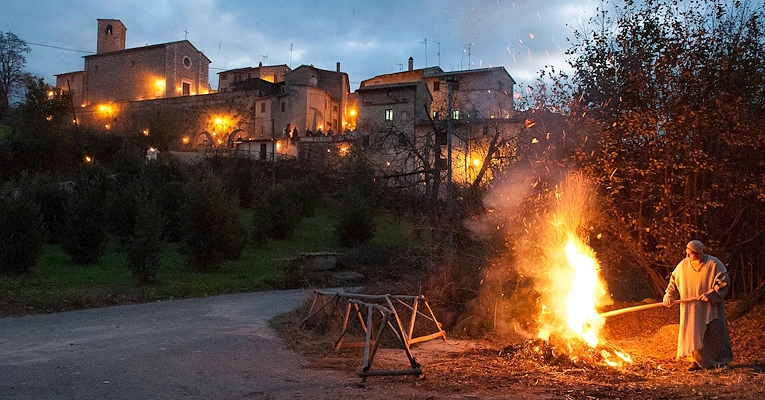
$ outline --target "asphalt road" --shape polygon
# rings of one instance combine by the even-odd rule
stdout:
[[[44,315],[0,318],[0,398],[23,399],[234,399],[251,398],[273,399],[292,398],[321,399],[399,398],[418,398],[422,393],[411,392],[411,384],[396,389],[379,381],[371,385],[361,385],[358,376],[346,371],[322,370],[303,368],[300,357],[286,349],[267,324],[267,319],[295,308],[310,295],[310,291],[292,290],[251,293],[83,310]]]

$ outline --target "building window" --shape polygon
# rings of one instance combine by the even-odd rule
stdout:
[[[105,33],[107,35],[112,35],[113,33],[113,26],[110,24],[106,26]]]
[[[136,61],[132,60],[130,62],[130,67],[133,68],[135,67],[135,62]]]
[[[260,146],[260,159],[262,160],[266,160],[267,154],[267,146],[265,143],[261,143]]]
[[[283,102],[281,104],[281,112],[285,112],[286,108],[286,104],[287,103]]]
[[[184,56],[182,60],[182,61],[183,66],[187,69],[190,69],[192,65],[192,61],[191,60],[188,56]]]
[[[405,133],[401,132],[399,132],[397,136],[398,136],[398,146],[406,146],[408,142],[408,139]]]
[[[264,106],[266,106],[265,102],[264,102],[260,104],[261,106],[261,113],[265,113],[266,109],[266,107]]]
[[[394,117],[393,110],[394,109],[386,109],[385,112],[385,121],[393,121],[393,115]]]
[[[221,80],[225,80],[223,81],[227,80],[227,74],[222,74],[221,76]]]
[[[401,113],[401,117],[400,117],[402,121],[406,121],[407,119],[407,113],[406,111],[402,111]]]
[[[438,146],[442,146],[447,145],[447,133],[446,131],[442,129],[443,130],[438,131],[436,135],[436,145]]]
[[[438,111],[433,111],[432,116],[434,120],[438,119]]]
[[[191,89],[191,84],[187,82],[183,82],[182,85],[182,95],[185,96],[189,96],[191,92],[190,87]]]
[[[460,118],[460,114],[459,110],[453,110],[452,113],[452,119],[457,120],[461,119]]]
[[[434,82],[433,83],[433,91],[440,91],[440,81],[436,81]]]

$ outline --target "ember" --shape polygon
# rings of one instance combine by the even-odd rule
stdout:
[[[627,363],[632,363],[630,356],[612,345],[602,344],[599,349],[592,348],[584,342],[576,342],[555,337],[551,337],[550,341],[541,339],[530,339],[518,344],[507,346],[498,355],[515,359],[532,360],[543,365],[548,365],[578,367],[604,365],[611,367],[620,367]]]

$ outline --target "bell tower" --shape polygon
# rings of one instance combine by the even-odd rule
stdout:
[[[98,19],[97,54],[119,51],[125,50],[126,28],[120,20],[110,19]]]

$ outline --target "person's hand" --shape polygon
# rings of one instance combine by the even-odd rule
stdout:
[[[698,299],[700,301],[706,302],[709,301],[708,296],[707,298],[706,294],[703,294],[699,296]]]
[[[667,307],[671,307],[672,303],[670,295],[667,293],[666,292],[663,298],[663,304]]]

